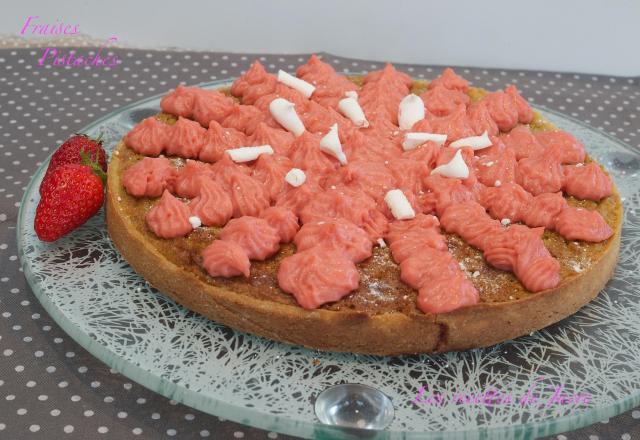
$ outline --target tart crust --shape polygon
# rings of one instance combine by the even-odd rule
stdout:
[[[401,301],[364,304],[356,298],[372,299],[371,292],[356,291],[336,303],[313,310],[302,309],[289,295],[279,290],[274,275],[278,260],[294,251],[292,245],[283,246],[281,252],[264,263],[252,262],[252,278],[255,270],[260,276],[255,279],[228,281],[210,278],[198,265],[199,250],[216,236],[216,228],[206,228],[193,238],[174,242],[157,239],[144,225],[144,215],[151,205],[149,201],[137,200],[126,193],[121,181],[122,173],[140,157],[121,142],[112,156],[108,172],[106,211],[107,229],[116,247],[134,270],[156,288],[178,303],[221,324],[270,339],[321,350],[379,355],[393,355],[450,351],[489,346],[546,327],[574,313],[597,296],[614,272],[620,249],[622,206],[618,192],[598,203],[568,199],[569,204],[598,210],[614,230],[614,235],[604,242],[596,244],[568,242],[554,232],[545,231],[545,244],[561,264],[562,282],[555,288],[536,293],[527,293],[513,275],[487,267],[479,252],[455,236],[447,235],[450,250],[458,259],[480,269],[480,277],[469,277],[480,290],[481,303],[440,315],[424,314],[415,307],[415,292],[400,283],[398,273],[387,249],[374,248],[374,256],[358,267],[366,284],[384,283]],[[554,127],[537,116],[531,128],[546,130]],[[576,254],[586,266],[572,271]],[[475,88],[469,94],[476,99],[485,92]],[[160,119],[173,122],[169,115],[159,115]],[[416,83],[414,89],[424,87],[423,83]]]

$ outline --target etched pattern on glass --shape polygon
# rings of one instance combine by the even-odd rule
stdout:
[[[18,233],[25,273],[46,308],[81,344],[119,370],[131,365],[138,367],[132,378],[164,394],[220,416],[223,401],[229,417],[231,407],[242,409],[234,419],[252,424],[252,414],[279,415],[298,423],[300,434],[309,436],[315,419],[312,403],[315,396],[329,386],[343,382],[361,383],[376,387],[392,398],[397,413],[389,429],[396,431],[454,431],[544,422],[563,416],[595,421],[639,403],[640,397],[640,305],[638,298],[640,251],[640,196],[637,174],[640,169],[640,155],[614,139],[558,114],[543,110],[544,116],[583,141],[589,154],[608,168],[622,195],[625,207],[621,258],[613,279],[598,298],[574,315],[553,326],[518,339],[487,348],[436,355],[383,357],[319,352],[266,340],[220,326],[171,302],[137,276],[113,246],[106,231],[102,213],[70,235],[53,245],[40,243],[31,227],[38,198],[37,189],[43,170],[38,171],[24,198]],[[93,134],[102,131],[109,151],[136,122],[157,112],[159,99],[152,99],[109,116],[81,131]],[[564,394],[589,393],[591,402],[525,406],[517,401],[540,379],[538,387],[562,385]],[[511,393],[515,400],[512,404],[463,404],[447,397],[440,405],[413,402],[423,384],[430,392],[452,397],[455,392],[477,397],[492,389],[503,394]],[[263,419],[258,425],[270,424]]]

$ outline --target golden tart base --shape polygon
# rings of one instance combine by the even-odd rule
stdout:
[[[548,249],[561,263],[561,282],[558,287],[537,293],[527,292],[512,273],[501,271],[488,266],[480,251],[468,245],[455,235],[446,234],[450,250],[468,273],[479,272],[478,277],[469,277],[480,293],[480,304],[439,315],[425,314],[416,307],[416,292],[400,281],[398,265],[393,262],[388,248],[374,247],[372,257],[357,265],[361,276],[360,288],[338,301],[315,310],[306,310],[297,305],[293,297],[279,289],[276,276],[279,260],[295,251],[294,245],[284,245],[278,254],[263,262],[252,262],[250,278],[211,278],[199,265],[200,251],[215,238],[219,228],[203,227],[182,238],[166,240],[158,238],[146,228],[144,217],[156,200],[134,198],[125,191],[121,181],[122,173],[142,157],[120,142],[112,155],[108,173],[106,209],[107,229],[116,247],[137,273],[174,301],[221,324],[270,339],[321,350],[380,355],[392,355],[452,351],[488,346],[541,329],[574,313],[594,298],[613,275],[620,249],[622,205],[618,192],[598,202],[582,201],[567,196],[568,204],[598,210],[614,231],[614,236],[601,243],[569,242],[554,232],[545,231],[543,239]],[[555,128],[537,115],[531,126],[532,130],[549,130]],[[473,88],[469,94],[476,100],[486,92]],[[176,121],[172,116],[160,114],[159,118],[169,123]],[[419,93],[425,82],[415,82],[414,91]]]

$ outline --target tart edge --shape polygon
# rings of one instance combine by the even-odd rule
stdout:
[[[453,351],[488,346],[527,334],[552,324],[572,314],[596,297],[613,274],[619,255],[621,236],[622,205],[617,190],[614,186],[618,222],[604,252],[587,270],[562,282],[558,287],[537,293],[522,299],[508,302],[477,304],[440,315],[392,312],[374,315],[356,311],[306,310],[300,307],[257,299],[209,284],[167,259],[156,249],[148,245],[143,234],[123,215],[119,215],[117,198],[123,190],[118,155],[113,154],[111,160],[107,183],[106,214],[107,230],[114,244],[134,270],[153,286],[176,302],[218,323],[266,338],[319,350],[377,355],[394,355]],[[115,149],[127,148],[121,142]]]

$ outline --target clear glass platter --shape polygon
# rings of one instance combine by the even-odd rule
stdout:
[[[83,347],[114,369],[154,391],[202,411],[255,427],[306,437],[334,438],[343,434],[315,419],[313,403],[319,392],[339,383],[361,383],[380,390],[392,399],[396,415],[386,431],[367,432],[367,438],[530,438],[573,429],[608,418],[640,404],[640,231],[639,152],[615,139],[562,114],[538,107],[545,117],[582,140],[591,156],[606,166],[619,188],[625,207],[620,261],[613,278],[597,299],[564,321],[525,337],[489,348],[435,355],[384,357],[319,352],[272,341],[238,332],[200,317],[165,298],[137,275],[115,249],[106,231],[102,212],[67,237],[53,244],[40,243],[32,228],[38,198],[38,188],[48,162],[37,171],[24,194],[18,221],[17,238],[24,272],[36,296],[57,323]],[[108,153],[137,122],[159,111],[159,95],[122,108],[81,129],[88,134],[103,132]],[[230,80],[201,85],[210,89],[230,85]]]

